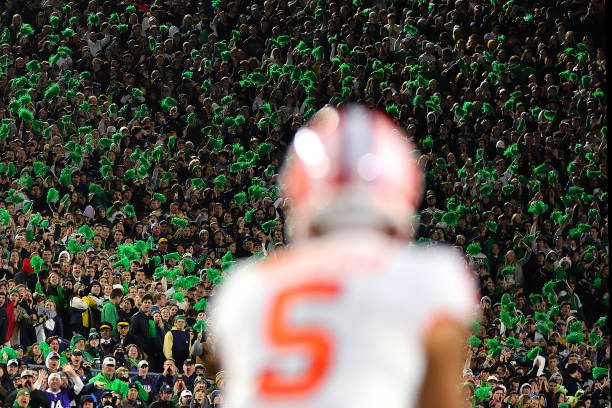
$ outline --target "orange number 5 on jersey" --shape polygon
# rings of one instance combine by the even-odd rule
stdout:
[[[303,396],[314,389],[324,377],[329,367],[333,352],[333,342],[329,333],[319,327],[313,326],[296,327],[291,325],[288,318],[289,312],[296,302],[315,299],[332,300],[340,294],[340,286],[337,281],[330,282],[308,282],[287,288],[281,291],[272,302],[270,313],[266,328],[268,340],[274,348],[283,349],[298,348],[309,356],[309,367],[297,376],[286,378],[280,373],[271,368],[266,369],[261,373],[258,386],[261,397],[294,397]]]

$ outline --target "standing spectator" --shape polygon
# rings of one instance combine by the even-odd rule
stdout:
[[[156,343],[155,339],[157,338],[157,328],[155,327],[154,320],[150,312],[152,304],[152,296],[148,294],[142,297],[139,309],[130,319],[131,325],[130,330],[130,334],[136,338],[140,339],[140,343],[136,344],[142,344],[142,349],[149,360],[158,360],[158,352],[154,347]]]
[[[8,340],[7,336],[8,330],[8,314],[6,308],[7,308],[6,297],[6,293],[0,291],[0,341],[2,345]]]
[[[117,321],[119,320],[119,316],[117,308],[121,301],[123,297],[123,291],[118,288],[114,288],[110,294],[110,299],[106,300],[103,305],[102,310],[101,317],[101,321],[110,323],[112,330],[112,334],[115,335],[117,334],[116,327]]]
[[[174,319],[174,325],[170,331],[165,334],[163,350],[166,359],[173,359],[177,366],[182,367],[184,360],[188,358],[190,349],[189,339],[189,335],[185,330],[185,326],[186,320],[184,315],[177,315]]]

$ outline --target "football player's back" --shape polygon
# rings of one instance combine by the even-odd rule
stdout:
[[[352,231],[330,235],[283,252],[276,257],[238,271],[228,282],[218,304],[218,334],[227,377],[235,379],[227,383],[228,404],[233,407],[291,406],[296,407],[403,407],[416,405],[426,369],[425,343],[430,329],[441,319],[453,319],[466,325],[471,315],[474,293],[462,260],[449,250],[403,249],[385,236],[369,231]]]

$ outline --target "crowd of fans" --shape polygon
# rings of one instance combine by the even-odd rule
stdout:
[[[207,368],[207,302],[237,259],[266,257],[285,244],[284,199],[278,195],[275,178],[291,136],[320,106],[358,101],[385,111],[399,122],[419,148],[428,186],[416,221],[418,242],[424,245],[451,244],[464,252],[482,286],[482,319],[474,325],[462,381],[466,398],[474,407],[609,407],[608,250],[606,68],[603,0],[473,1],[309,0],[221,1],[114,1],[2,0],[0,6],[0,334],[0,405],[15,407],[221,407],[224,374]]]

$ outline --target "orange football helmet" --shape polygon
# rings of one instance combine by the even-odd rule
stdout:
[[[423,188],[423,174],[414,147],[406,138],[404,132],[385,115],[358,105],[353,105],[343,110],[326,107],[317,112],[308,123],[297,131],[289,153],[280,175],[280,185],[285,197],[289,199],[288,234],[295,240],[341,228],[363,227],[380,229],[399,236],[408,237],[412,235],[412,218],[419,204]]]

